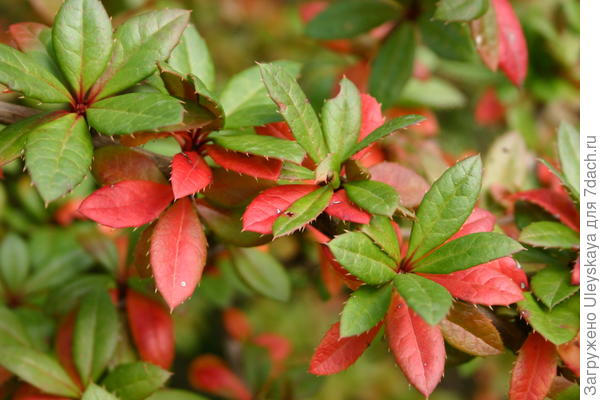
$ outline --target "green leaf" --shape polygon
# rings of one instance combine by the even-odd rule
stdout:
[[[198,77],[211,91],[214,87],[215,81],[215,71],[212,59],[204,40],[193,25],[188,25],[180,39],[179,43],[172,51],[168,61],[169,65],[173,67],[178,72],[184,75],[192,74]]]
[[[157,93],[132,93],[109,98],[98,102],[87,110],[87,117],[90,125],[101,133],[109,135],[122,134],[128,134],[141,131],[156,130],[164,126],[177,124],[183,121],[183,109],[179,101],[172,97]]]
[[[380,288],[365,285],[353,292],[343,309],[340,322],[340,336],[343,337],[355,336],[367,331],[372,328],[384,318],[388,309],[391,300],[392,292],[392,288],[390,284]]]
[[[426,45],[438,55],[443,58],[456,61],[471,61],[475,55],[475,49],[467,26],[463,24],[442,22],[429,19],[426,17],[421,19],[419,23],[422,38]]]
[[[60,77],[62,74],[55,60],[55,52],[52,43],[52,30],[51,28],[39,25],[28,25],[27,28],[29,30],[28,34],[30,34],[26,41],[21,41],[16,47],[24,53],[29,55],[34,61],[48,70],[56,77]]]
[[[89,274],[87,275],[81,275],[72,278],[64,284],[59,286],[54,290],[49,293],[45,305],[45,309],[48,313],[56,315],[62,315],[73,309],[79,302],[83,296],[95,290],[100,289],[108,290],[109,288],[114,287],[114,282],[111,276],[103,274]]]
[[[93,147],[86,123],[84,118],[74,113],[70,113],[38,127],[28,137],[25,156],[27,168],[31,175],[33,181],[43,198],[47,203],[56,199],[71,190],[83,180],[89,170],[92,161]]]
[[[41,124],[48,121],[48,118],[57,117],[61,114],[55,114],[41,113],[21,120],[7,127],[0,131],[0,166],[5,165],[21,156],[26,143],[28,134]]]
[[[410,78],[412,73],[415,51],[415,33],[412,25],[408,23],[404,23],[397,27],[391,35],[387,38],[374,59],[369,80],[369,92],[373,94],[382,104],[384,109],[394,105],[400,97],[403,88]]]
[[[531,160],[531,156],[528,153],[526,144],[522,136],[519,132],[513,131],[502,135],[496,138],[490,147],[484,159],[484,169],[482,184],[482,191],[487,192],[493,187],[500,184],[512,193],[523,190],[529,176],[528,169]],[[511,149],[508,153],[505,149]],[[481,199],[485,199],[484,195]]]
[[[547,307],[551,309],[555,306],[571,296],[579,290],[579,285],[571,285],[571,274],[569,270],[558,266],[548,266],[535,274],[531,281],[532,290],[536,297],[542,301]]]
[[[437,8],[434,17],[436,19],[452,22],[464,22],[479,18],[486,12],[489,6],[489,0],[442,0],[437,4]]]
[[[413,274],[399,274],[394,279],[394,286],[410,307],[430,325],[436,325],[446,316],[452,305],[452,297],[448,291],[442,286],[432,281],[420,276]]]
[[[28,334],[17,315],[11,310],[3,305],[0,305],[0,347],[11,345],[28,347],[32,347]]]
[[[344,184],[344,188],[351,201],[361,208],[373,214],[392,216],[398,207],[400,200],[398,193],[393,187],[381,182],[368,180],[358,181],[348,182]]]
[[[518,307],[522,315],[532,327],[548,340],[554,344],[559,345],[567,342],[574,338],[579,330],[579,295],[572,296],[567,300],[556,306],[551,310],[547,310],[537,302],[529,292],[523,292],[524,299],[518,303]]]
[[[170,373],[155,365],[143,362],[134,362],[136,363],[122,364],[113,369],[103,382],[104,387],[109,391],[113,393],[121,400],[144,400],[157,390],[163,386],[170,376]]]
[[[247,134],[236,132],[229,133],[225,131],[213,133],[210,137],[217,144],[224,148],[238,152],[246,153],[285,160],[300,164],[303,160],[305,156],[305,152],[300,145],[293,141],[273,137],[254,134]]]
[[[73,357],[75,365],[84,383],[94,382],[103,372],[115,351],[119,336],[119,324],[117,312],[106,290],[99,289],[91,292],[84,297],[78,312],[73,333]]]
[[[327,244],[338,262],[349,272],[363,281],[368,284],[376,285],[386,283],[393,279],[396,274],[395,270],[397,265],[395,261],[380,250],[365,234],[357,232],[350,232],[337,236]]]
[[[407,106],[419,107],[423,106],[438,109],[453,109],[462,107],[466,105],[467,99],[464,94],[449,82],[445,80],[435,77],[423,81],[418,79],[410,79],[406,85],[400,97],[399,102]]]
[[[579,198],[579,183],[580,171],[579,173],[580,162],[579,145],[580,141],[578,132],[574,127],[564,121],[560,126],[558,133],[558,151],[561,169],[570,188],[574,189],[576,197]]]
[[[259,67],[255,66],[243,71],[234,76],[226,85],[221,96],[221,102],[225,111],[226,117],[226,128],[233,128],[264,125],[273,122],[281,121],[281,116],[278,112],[276,106],[268,96],[266,88],[261,79]],[[300,73],[300,64],[288,61],[278,61],[273,63],[287,70],[291,75],[296,76]]]
[[[178,389],[165,389],[156,392],[146,399],[149,400],[208,400],[206,397],[198,395],[198,394]]]
[[[323,11],[317,14],[314,18],[310,20],[306,27],[306,34],[311,37],[318,39],[331,39],[350,38],[366,32],[380,25],[389,20],[393,19],[399,15],[399,8],[397,4],[392,1],[380,0],[338,0],[330,5]]]
[[[314,110],[300,87],[292,75],[287,72],[283,67],[275,64],[259,64],[260,72],[264,83],[271,98],[277,106],[280,112],[290,127],[297,141],[307,152],[310,157],[317,163],[324,159],[327,155],[328,151],[318,118]]]
[[[344,77],[340,82],[340,93],[334,98],[326,101],[322,109],[322,124],[326,142],[330,152],[333,153],[338,165],[351,155],[351,151],[358,141],[361,124],[361,99],[359,91],[351,81]]]
[[[32,57],[4,44],[0,44],[0,83],[4,84],[11,89],[22,93],[26,96],[48,103],[67,103],[71,102],[71,96],[68,91],[58,79],[45,68],[37,63]]]
[[[578,247],[580,243],[579,234],[570,228],[558,222],[544,221],[539,222],[535,222],[528,225],[523,229],[519,237],[519,241],[537,247],[570,249]]]
[[[580,398],[580,389],[579,385],[575,384],[574,384],[561,391],[556,395],[555,400],[579,400]]]
[[[461,161],[446,171],[431,187],[424,197],[419,207],[416,215],[417,219],[413,227],[409,243],[408,255],[414,259],[418,259],[443,243],[460,229],[472,211],[480,191],[482,168],[480,156],[474,156]]]
[[[55,359],[43,353],[28,347],[11,344],[0,346],[0,365],[14,374],[23,380],[40,389],[46,393],[58,396],[73,397],[80,397],[80,390],[61,366]]]
[[[24,292],[30,294],[50,288],[61,284],[67,282],[79,273],[91,266],[93,260],[79,248],[73,249],[67,249],[55,254],[51,257],[31,275],[27,280],[24,287]]]
[[[167,59],[173,49],[177,44],[189,20],[189,11],[174,9],[161,10],[143,13],[128,20],[117,29],[111,59],[108,67],[98,83],[92,88],[92,95],[99,93],[95,98],[100,99],[112,95],[132,86],[151,75],[156,69],[156,63]]]
[[[305,225],[313,220],[321,214],[323,210],[327,207],[333,194],[333,189],[329,186],[324,186],[304,196],[292,203],[290,207],[276,219],[273,225],[273,234],[275,237],[289,234]]]
[[[309,169],[297,164],[289,162],[284,162],[281,171],[279,179],[285,181],[313,180],[315,179],[315,172]]]
[[[247,285],[259,293],[267,297],[280,301],[288,301],[290,296],[291,288],[291,283],[287,273],[283,266],[270,254],[253,248],[233,248],[231,251],[235,268],[240,276]]]
[[[502,234],[491,232],[481,232],[462,236],[447,243],[413,264],[416,268],[413,270],[417,272],[439,274],[445,274],[466,269],[475,266],[518,252],[524,249],[518,242]]]
[[[0,247],[0,274],[1,280],[9,291],[14,293],[18,293],[26,279],[29,272],[30,265],[27,246],[24,240],[15,233],[9,232],[4,238]]]
[[[364,225],[361,229],[367,235],[384,251],[397,262],[400,262],[401,256],[399,240],[393,225],[391,219],[383,216],[373,215],[368,225]]]
[[[425,118],[419,115],[412,114],[395,118],[388,121],[373,131],[366,137],[358,143],[350,150],[350,154],[354,154],[360,151],[377,141],[398,130],[420,122],[425,120]]]
[[[100,0],[66,0],[63,4],[55,18],[52,34],[53,48],[60,67],[71,88],[82,98],[87,91],[98,79],[104,71],[109,61],[112,47],[112,24]]]
[[[93,383],[91,383],[86,389],[81,399],[82,400],[119,400],[118,398],[103,388]]]

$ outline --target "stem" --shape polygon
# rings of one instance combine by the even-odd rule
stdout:
[[[24,106],[2,101],[0,101],[0,123],[5,124],[12,124],[19,121],[23,119],[37,114],[42,111],[36,109]]]

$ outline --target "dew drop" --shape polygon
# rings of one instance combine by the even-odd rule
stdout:
[[[183,281],[179,284],[183,287],[187,286],[186,285],[186,282],[184,281]]]

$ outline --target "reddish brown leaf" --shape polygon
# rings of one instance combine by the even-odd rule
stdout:
[[[572,340],[557,347],[558,354],[566,366],[579,378],[580,376],[580,336],[578,333],[577,337]]]
[[[94,158],[92,166],[92,172],[96,180],[102,185],[110,185],[127,180],[137,180],[150,181],[167,184],[167,181],[155,162],[148,156],[136,150],[121,146],[106,146],[98,149],[94,152]]]
[[[371,215],[367,212],[359,208],[355,205],[351,203],[347,196],[346,192],[342,189],[335,192],[330,201],[329,205],[324,211],[329,215],[341,219],[341,220],[353,222],[361,224],[369,224]]]
[[[155,364],[165,369],[169,369],[173,361],[175,353],[173,323],[170,315],[163,305],[148,297],[130,289],[126,295],[126,304],[128,325],[136,348],[142,360]]]
[[[149,181],[135,180],[127,180],[97,190],[83,201],[78,211],[85,216],[101,224],[115,228],[134,227],[140,226],[150,222],[157,218],[173,199],[173,195],[170,186]]]
[[[309,372],[316,375],[329,375],[334,374],[346,369],[358,359],[366,349],[379,331],[381,324],[362,334],[355,336],[340,338],[340,324],[338,321],[329,329],[315,351],[310,362]]]
[[[254,128],[256,133],[260,135],[274,137],[282,139],[290,140],[294,140],[293,134],[287,122],[281,121],[283,122],[276,122],[272,123],[262,126]]]
[[[223,316],[223,321],[225,329],[228,335],[235,339],[243,341],[247,340],[252,334],[252,328],[249,321],[244,313],[238,308],[230,307],[224,311]]]
[[[220,358],[212,355],[202,355],[194,360],[189,368],[188,378],[192,387],[212,394],[230,399],[239,400],[252,400],[252,395],[245,385],[225,364]]]
[[[494,8],[490,6],[485,14],[481,17],[471,22],[470,26],[473,39],[476,45],[477,50],[483,62],[493,71],[497,71],[500,55],[500,37],[496,14]]]
[[[512,196],[512,200],[521,200],[533,203],[541,207],[572,229],[579,232],[579,213],[569,197],[564,193],[558,192],[548,189],[543,188],[541,189],[535,189],[517,193]]]
[[[528,56],[527,46],[520,22],[508,0],[492,0],[497,22],[499,39],[499,67],[515,85],[520,86],[523,82],[527,74]]]
[[[430,187],[426,180],[410,169],[399,164],[387,161],[377,164],[369,169],[373,180],[385,183],[395,188],[399,195],[402,203],[406,207],[416,207],[421,201],[424,195]]]
[[[18,49],[24,52],[35,50],[45,50],[45,47],[39,36],[42,31],[49,28],[45,25],[33,22],[25,22],[21,23],[13,24],[9,26],[9,32]]]
[[[67,398],[46,394],[45,394],[38,389],[28,384],[22,384],[13,395],[12,400],[71,400]]]
[[[140,235],[134,249],[132,266],[134,267],[139,277],[148,278],[152,276],[150,265],[150,254],[151,238],[155,224],[155,222],[144,229],[144,230]]]
[[[274,158],[269,159],[254,155],[247,155],[242,153],[226,150],[218,146],[205,146],[208,154],[217,164],[229,170],[259,178],[274,180],[278,180],[282,166],[282,161]]]
[[[206,187],[212,180],[212,174],[211,170],[198,153],[190,151],[177,154],[173,157],[171,168],[171,183],[175,199],[178,199],[190,195],[192,195]]]
[[[512,373],[509,396],[510,400],[543,400],[548,392],[556,373],[557,364],[556,357],[556,349],[554,345],[546,340],[538,333],[531,333],[519,351],[516,363],[514,366]]]
[[[283,212],[295,201],[319,188],[317,185],[283,185],[268,189],[259,194],[248,206],[243,216],[243,229],[250,231],[266,234],[272,233],[272,226],[274,222],[279,216]]]
[[[439,327],[429,325],[411,309],[407,305],[400,296],[395,295],[386,320],[386,333],[390,347],[398,364],[409,381],[418,390],[427,397],[431,394],[441,379],[444,371],[445,353],[444,341]]]
[[[472,268],[447,274],[419,274],[445,287],[453,296],[462,300],[477,304],[488,305],[508,305],[514,303],[523,299],[522,290],[511,278],[499,272],[494,267],[490,267],[487,263]]]
[[[505,114],[505,110],[504,106],[497,97],[495,89],[489,87],[478,100],[475,111],[475,121],[481,125],[486,126],[499,124],[503,119]]]
[[[455,302],[450,312],[440,324],[441,330],[446,341],[454,347],[468,354],[479,356],[497,355],[503,352],[504,348],[501,337],[491,320],[480,311],[475,305],[459,302]]]
[[[213,176],[213,183],[203,190],[203,194],[212,204],[226,208],[236,208],[245,206],[262,191],[271,187],[275,186],[275,182],[263,179],[259,179],[246,175],[242,175],[236,172],[230,171],[223,168],[215,168],[212,170]]]
[[[169,306],[171,310],[191,296],[200,280],[206,260],[207,244],[202,226],[189,198],[183,198],[176,201],[161,217],[158,221],[152,235],[150,256],[152,269],[157,287]]]
[[[55,351],[59,362],[74,382],[80,387],[82,387],[80,378],[74,363],[72,348],[74,327],[76,312],[71,312],[63,319],[57,329],[55,340]]]

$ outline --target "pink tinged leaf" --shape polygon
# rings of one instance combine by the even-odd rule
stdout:
[[[225,364],[220,358],[212,355],[202,355],[194,360],[191,365],[189,371],[188,376],[191,386],[199,390],[215,395],[229,399],[240,400],[252,400],[252,395],[246,386]]]
[[[206,260],[207,244],[202,226],[189,198],[183,198],[176,201],[161,217],[158,221],[152,235],[151,242],[150,257],[152,269],[157,287],[163,297],[169,306],[171,310],[191,296],[200,280]]]
[[[103,187],[97,190],[83,201],[79,209],[82,215],[101,224],[115,228],[136,227],[146,224],[157,218],[173,199],[173,195],[170,186],[150,181],[132,180],[126,180],[113,185]]]
[[[389,162],[385,161],[373,166],[369,169],[373,180],[385,183],[395,188],[399,195],[402,203],[406,207],[416,207],[421,201],[424,195],[429,189],[429,185],[426,180],[412,170],[408,168],[393,162]]]
[[[386,333],[391,350],[398,364],[409,381],[418,390],[427,397],[432,393],[442,378],[446,356],[443,337],[439,327],[429,325],[411,309],[407,305],[399,295],[395,296],[386,320]]]
[[[317,185],[283,185],[276,187],[267,189],[258,195],[248,206],[242,217],[243,221],[243,229],[259,233],[268,234],[272,233],[272,226],[276,219],[295,201],[319,188]]]
[[[274,137],[282,139],[290,140],[294,140],[294,137],[288,124],[282,121],[283,122],[276,122],[267,124],[259,127],[255,127],[255,132],[260,135]]]
[[[535,189],[517,193],[512,196],[512,200],[523,200],[538,205],[558,219],[570,228],[579,232],[579,212],[572,202],[568,195],[564,193],[542,188],[543,189]]]
[[[22,23],[12,24],[9,28],[9,33],[19,50],[26,52],[33,50],[45,50],[42,42],[39,38],[40,33],[44,30],[49,28],[45,25],[33,22],[24,22]]]
[[[504,257],[499,259],[488,262],[489,263],[483,264],[491,268],[492,268],[506,276],[512,279],[513,282],[523,290],[527,290],[529,287],[528,279],[526,273],[514,259],[510,257]]]
[[[341,220],[353,222],[361,224],[368,224],[370,221],[371,215],[367,212],[359,208],[350,202],[344,189],[336,191],[331,199],[329,206],[324,211],[329,215],[341,219]]]
[[[527,44],[518,18],[508,0],[491,0],[496,14],[500,45],[499,50],[499,67],[515,85],[520,86],[523,82],[527,74],[528,56]]]
[[[580,256],[578,256],[574,265],[571,275],[571,284],[574,285],[579,285],[580,283]]]
[[[508,305],[519,301],[523,299],[522,290],[511,278],[501,273],[486,263],[469,269],[448,274],[418,274],[443,286],[450,292],[452,296],[471,303],[486,305],[490,306],[495,305]]]
[[[495,216],[488,211],[480,208],[475,208],[462,226],[457,233],[456,233],[448,240],[450,241],[466,235],[482,232],[489,232],[493,231],[496,220]]]
[[[171,182],[175,200],[195,193],[201,190],[211,183],[212,179],[212,174],[211,170],[198,153],[192,151],[176,154],[173,158],[171,168]]]
[[[282,165],[282,161],[273,158],[269,159],[263,157],[252,155],[247,155],[242,153],[226,150],[218,146],[206,146],[207,153],[215,162],[226,169],[259,178],[273,180],[277,180],[281,172]]]
[[[538,333],[531,333],[519,351],[516,363],[513,369],[510,386],[509,400],[543,400],[550,389],[553,380],[556,375],[557,366],[556,353],[556,347],[552,343],[547,341]]]
[[[329,375],[337,373],[344,370],[354,363],[359,358],[369,345],[381,327],[381,323],[362,334],[355,336],[340,338],[340,322],[333,324],[324,337],[313,355],[310,363],[309,372],[316,375]]]

